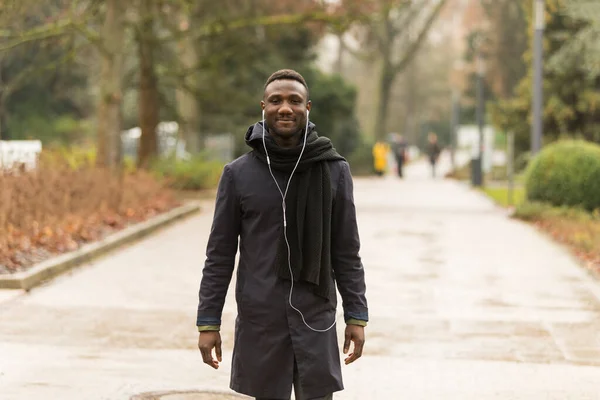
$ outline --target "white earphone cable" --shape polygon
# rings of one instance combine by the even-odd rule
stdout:
[[[279,191],[282,198],[282,205],[284,228],[284,237],[286,242],[288,257],[288,264],[291,280],[291,284],[289,296],[289,303],[290,307],[299,313],[305,325],[314,332],[326,332],[333,328],[338,320],[334,312],[334,321],[327,329],[316,329],[310,326],[306,321],[302,312],[292,304],[292,296],[294,285],[294,280],[293,271],[291,265],[291,253],[290,246],[287,235],[286,201],[286,197],[288,192],[291,180],[300,162],[305,149],[308,132],[309,120],[309,112],[307,109],[307,114],[306,125],[302,149],[299,157],[288,179],[285,191],[282,191],[273,173],[265,141],[265,120],[264,111],[263,109],[262,118],[262,139],[268,166],[271,175]]]

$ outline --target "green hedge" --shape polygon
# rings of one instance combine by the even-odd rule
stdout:
[[[188,160],[179,160],[172,157],[158,159],[152,165],[151,169],[155,175],[166,180],[171,188],[178,190],[200,190],[213,188],[217,186],[223,167],[223,163],[215,161],[211,161],[202,156],[195,156]]]
[[[374,142],[365,138],[361,138],[357,146],[351,154],[347,158],[353,176],[368,176],[374,174],[374,163],[373,150]]]
[[[600,146],[592,143],[579,140],[566,140],[556,142],[547,146],[531,161],[526,174],[526,186],[527,198],[531,201],[545,202],[557,206],[581,207],[587,210],[592,210],[600,208]]]

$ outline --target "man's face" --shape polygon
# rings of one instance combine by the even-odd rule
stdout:
[[[296,135],[300,136],[306,124],[307,112],[311,108],[311,104],[307,97],[307,90],[300,82],[288,79],[274,80],[266,87],[263,101],[261,101],[261,105],[265,112],[265,120],[271,134],[285,140],[291,138]]]

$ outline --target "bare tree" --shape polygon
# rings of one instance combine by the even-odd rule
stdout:
[[[374,105],[375,118],[371,133],[378,138],[385,137],[388,118],[390,100],[392,87],[399,74],[405,70],[427,36],[434,22],[445,4],[447,0],[372,0],[365,3],[363,7],[367,7],[366,13],[370,16],[367,21],[362,21],[358,28],[353,29],[359,41],[365,49],[356,49],[344,44],[345,48],[360,59],[374,58],[378,65],[378,71],[376,75],[377,85],[377,96]]]

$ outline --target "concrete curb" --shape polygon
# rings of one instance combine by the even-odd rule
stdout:
[[[53,257],[34,266],[29,270],[8,275],[0,275],[0,289],[20,289],[29,290],[48,280],[52,279],[64,273],[109,251],[143,237],[171,223],[200,211],[200,202],[191,202],[145,221],[128,227],[108,236],[101,240],[84,245],[77,250]]]

